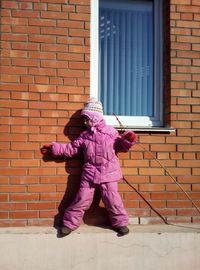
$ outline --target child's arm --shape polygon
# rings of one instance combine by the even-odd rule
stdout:
[[[129,150],[133,145],[137,143],[137,135],[132,131],[127,131],[121,135],[118,136],[115,141],[114,148],[115,146],[115,151],[118,152],[125,152],[129,151]]]
[[[76,156],[80,154],[81,153],[83,140],[82,140],[81,136],[77,138],[77,139],[70,143],[64,144],[59,143],[57,142],[53,142],[53,143],[49,145],[45,145],[41,148],[41,152],[42,154],[46,154],[53,157],[66,157],[68,158]]]

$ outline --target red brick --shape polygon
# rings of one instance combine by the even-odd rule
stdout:
[[[183,113],[182,114],[178,114],[177,120],[183,120],[192,121],[199,120],[199,114],[198,113],[194,114],[196,113],[189,113],[191,114],[187,113],[189,114]]]
[[[181,81],[191,81],[191,74],[183,74],[185,73],[181,74],[178,73],[174,74],[172,72],[172,77],[171,78],[172,80]]]
[[[200,160],[178,160],[177,163],[178,167],[200,167]]]
[[[16,211],[14,212],[10,212],[9,215],[11,219],[21,219],[34,218],[38,218],[38,212],[36,211]]]
[[[54,185],[49,185],[45,184],[47,185],[29,185],[28,188],[28,192],[32,193],[39,192],[54,192],[56,190],[56,186]]]
[[[0,179],[0,184],[9,184],[9,177],[5,176],[1,176]],[[3,161],[0,161],[4,163],[4,159]],[[7,160],[7,162],[8,162],[8,161]]]
[[[66,12],[62,12],[46,11],[41,11],[41,18],[52,19],[68,19],[68,14]]]
[[[194,129],[196,128],[192,129],[182,129],[178,130],[178,136],[192,136],[192,137],[196,136],[200,136],[200,130],[198,129]]]
[[[1,134],[0,141],[14,141],[18,142],[25,141],[23,142],[27,141],[27,136],[23,134]]]
[[[53,210],[49,211],[40,211],[39,215],[41,219],[42,218],[52,218],[53,219],[57,213],[57,211],[56,210]]]
[[[48,10],[53,11],[61,11],[61,7],[63,6],[56,4],[58,3],[54,4],[48,4]],[[47,8],[46,9],[46,4],[39,4],[44,6],[42,6],[43,8],[39,10],[46,10]]]
[[[11,128],[11,132],[14,133],[37,133],[38,135],[39,131],[39,127],[37,126],[12,126]],[[32,150],[31,148],[30,150]]]
[[[18,3],[15,1],[2,1],[1,6],[3,8],[17,9],[18,7]]]
[[[180,176],[176,179],[178,179],[178,182],[183,183],[199,183],[199,176],[189,175],[183,175],[185,176]]]
[[[21,2],[23,3],[19,3],[19,8],[22,9],[23,9],[27,10],[28,8],[28,10],[33,8],[33,7],[32,3],[27,3]]]
[[[89,46],[85,46],[73,45],[69,45],[69,52],[74,53],[89,53],[90,51],[90,50]]]
[[[181,50],[190,51],[191,49],[191,44],[184,43],[180,43],[172,42],[171,45],[172,50],[175,50],[173,49],[177,50]]]
[[[139,207],[139,202],[137,201],[127,200],[129,201],[125,201],[124,204],[125,208],[135,208]]]
[[[50,110],[56,109],[56,103],[54,102],[44,102],[38,101],[40,102],[30,101],[29,103],[29,107],[35,109],[41,109],[39,108],[48,109],[52,109]]]
[[[8,219],[4,220],[1,220],[0,227],[25,227],[27,222],[25,221],[27,220],[9,220],[11,219],[7,220]]]
[[[147,143],[163,143],[165,142],[165,138],[160,136],[140,136],[140,143],[144,143],[142,142]]]
[[[187,137],[182,137],[178,136],[180,137],[170,137],[166,139],[167,144],[168,143],[183,144],[187,144],[191,142],[191,138]]]
[[[181,13],[181,19],[184,20],[188,20],[192,21],[194,16],[193,17],[193,13]]]
[[[153,192],[156,191],[164,191],[165,189],[165,185],[163,184],[141,184],[139,187],[139,191],[150,191],[148,192],[153,191]]]
[[[56,21],[54,20],[43,19],[39,18],[37,19],[29,18],[29,25],[40,26],[45,27],[52,26],[50,27],[55,27],[56,25]]]
[[[5,18],[7,17],[2,17],[2,22],[0,23],[4,24],[17,25],[28,25],[28,19],[26,18],[15,18],[9,17]]]
[[[38,210],[51,209],[55,209],[55,202],[29,202],[28,205],[28,210]]]
[[[198,5],[196,6],[200,5],[199,1],[197,0],[192,0],[192,5]]]
[[[192,204],[190,201],[179,201],[181,200],[177,201],[177,200],[175,201],[168,201],[167,203],[167,207],[172,208],[191,208]]]
[[[193,216],[198,215],[198,211],[197,213],[196,209],[178,209],[177,211],[177,215],[180,216]]]
[[[84,27],[84,22],[82,21],[65,20],[64,20],[57,20],[57,26],[59,27],[70,28],[83,29]],[[71,37],[66,37],[67,41],[68,39],[71,40]],[[59,38],[62,39],[62,37]],[[74,39],[73,37],[72,39]],[[73,42],[72,44],[74,44]]]
[[[90,5],[90,0],[69,0],[69,3],[72,4],[85,5]]]
[[[39,149],[39,144],[37,143],[17,143],[13,142],[12,144],[11,142],[11,150],[21,150],[25,151],[28,150],[32,150]]]
[[[77,6],[77,12],[80,13],[90,13],[90,6],[89,5],[87,6]]]
[[[23,26],[15,25],[17,26],[12,26],[12,29],[13,33],[23,33],[27,34],[25,33],[30,34],[38,34],[40,33],[40,29],[39,27],[29,26]]]
[[[11,83],[16,82],[16,83],[19,82],[19,76],[15,75],[3,75],[2,73],[1,78],[1,82]]]
[[[1,185],[1,192],[4,193],[12,193],[21,192],[25,192],[26,188],[25,186],[19,185]],[[13,169],[11,174],[11,171],[8,171],[10,172],[8,173],[12,175],[14,172],[17,176],[16,171],[18,172],[18,170],[14,169]],[[21,174],[24,175],[24,174],[25,173]]]
[[[182,5],[190,5],[191,4],[191,0],[171,0],[171,4]]]
[[[8,194],[0,194],[0,202],[7,202],[8,200]]]
[[[18,18],[22,17],[27,18],[39,18],[40,16],[39,12],[38,11],[26,10],[13,10],[12,12],[12,16],[14,17],[18,17]]]
[[[196,157],[195,153],[184,153],[184,159],[196,159]]]
[[[166,175],[162,176],[161,175],[157,176],[151,176],[151,183],[160,183],[164,184],[171,183],[172,182],[172,178],[171,180],[170,176]]]
[[[55,27],[54,28],[50,27],[44,27],[46,28],[41,28],[41,34],[44,35],[48,35],[46,34],[51,35],[64,36],[68,35],[68,30],[67,28],[63,28]]]
[[[195,175],[199,175],[200,173],[200,168],[193,168],[192,170],[192,174]]]
[[[70,13],[69,15],[69,19],[72,20],[85,21],[89,21],[90,20],[90,16],[88,14],[82,13],[78,12],[80,13]]]
[[[192,44],[192,50],[195,51],[200,51],[200,45],[198,44]]]
[[[155,192],[157,193],[152,193],[151,195],[151,199],[154,200],[176,200],[177,198],[177,194],[173,192],[174,193],[170,192]]]
[[[8,212],[0,212],[0,219],[7,219],[8,217]],[[1,225],[0,224],[0,226],[1,226]]]
[[[63,192],[57,193],[59,192],[55,193],[45,193],[45,190],[44,192],[40,194],[40,199],[43,201],[49,201],[49,200],[51,201],[55,201],[59,200],[58,201],[62,200],[63,196]]]
[[[124,160],[123,164],[125,168],[126,167],[144,167],[149,166],[149,161],[147,160]]]
[[[30,42],[34,42],[38,43],[36,42],[43,43],[50,43],[54,44],[56,40],[56,37],[55,36],[47,35],[31,35],[29,36],[29,40]]]
[[[10,150],[10,143],[9,142],[7,143],[3,142],[1,143],[0,141],[0,146],[1,150]]]
[[[29,176],[22,176],[24,177],[18,176],[10,176],[10,184],[21,184],[19,185],[24,184],[35,184],[39,183],[39,178],[37,177],[32,177],[28,175]]]
[[[58,93],[64,93],[71,94],[69,93],[76,94],[83,94],[84,92],[84,88],[79,86],[68,86],[64,85],[66,86],[58,86],[57,89]]]
[[[152,143],[151,147],[151,151],[165,151],[163,152],[170,151],[176,151],[176,146],[173,144],[157,144],[153,145]]]
[[[200,7],[196,6],[186,5],[177,5],[177,11],[180,12],[178,11],[182,12],[186,12],[186,13],[190,12],[195,13],[199,13],[200,11]]]
[[[139,168],[139,175],[164,175],[164,172],[162,168]]]
[[[165,201],[161,201],[158,200],[154,201],[150,201],[151,206],[155,208],[166,208],[166,202]],[[142,201],[140,201],[140,207],[143,208],[146,206],[146,202]]]
[[[172,58],[171,63],[173,65],[191,65],[191,59],[181,58]]]
[[[0,210],[3,211],[10,210],[8,211],[19,210],[26,210],[26,203],[18,203],[14,202],[16,203],[0,203]]]
[[[0,108],[0,112],[1,116],[10,116],[10,109],[9,108],[3,109],[5,108]]]
[[[66,0],[41,0],[42,4],[43,2],[46,3],[51,3],[62,4],[66,4]]]
[[[46,183],[53,184],[61,184],[66,183],[66,176],[60,177],[62,176],[54,176],[48,177],[42,176],[41,179],[41,183],[44,184],[48,184]]]
[[[22,50],[39,50],[39,47],[40,45],[36,43],[20,42],[12,42],[12,47],[13,49]]]
[[[56,44],[53,46],[49,44],[41,44],[41,50],[47,52],[45,51],[49,52],[47,51],[58,52],[68,52],[68,46],[60,44]]]
[[[28,160],[23,159],[23,160],[21,159],[19,160],[12,160],[11,162],[11,166],[14,167],[38,167],[40,164],[39,160],[34,160],[26,159]]]
[[[38,201],[39,199],[39,194],[33,193],[17,193],[19,194],[15,193],[17,194],[11,194],[10,197],[10,201]]]
[[[179,145],[178,147],[178,151],[188,152],[195,151],[200,151],[200,146],[198,145]]]

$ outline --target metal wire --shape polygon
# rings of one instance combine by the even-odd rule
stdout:
[[[138,142],[137,142],[142,149],[150,154],[157,163],[162,167],[165,172],[175,183],[182,191],[190,201],[192,204],[200,214],[200,209],[198,207],[189,195],[183,188],[179,182],[173,177],[165,167],[166,166],[163,166],[161,162],[155,157],[154,156],[151,151],[148,150],[144,147]],[[113,112],[113,114],[116,118],[120,126],[121,130],[121,131],[125,131],[125,128],[116,115]],[[163,217],[156,211],[157,214],[163,219],[165,223],[167,223]],[[133,187],[125,178],[126,183],[133,188]],[[156,210],[151,207],[154,211]],[[146,203],[148,202],[145,199]],[[136,191],[135,187],[134,190]],[[148,205],[150,205],[149,202]]]

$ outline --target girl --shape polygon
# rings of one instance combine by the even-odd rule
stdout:
[[[68,158],[83,154],[84,158],[84,163],[81,177],[80,188],[73,202],[65,211],[63,218],[63,226],[60,232],[64,235],[68,235],[79,226],[85,212],[91,205],[96,187],[99,186],[101,192],[102,200],[108,212],[111,223],[113,227],[120,235],[126,235],[129,231],[128,226],[128,216],[124,208],[121,197],[118,192],[118,187],[117,183],[122,177],[122,173],[119,165],[119,161],[116,153],[120,151],[125,152],[129,150],[136,142],[136,136],[134,132],[130,131],[126,132],[121,136],[119,134],[113,127],[106,125],[103,116],[102,103],[93,98],[91,98],[85,105],[85,106],[81,113],[87,130],[81,133],[79,137],[70,143],[66,144],[62,144],[55,142],[49,145],[44,145],[41,149],[42,154],[46,154],[55,157],[64,157]]]

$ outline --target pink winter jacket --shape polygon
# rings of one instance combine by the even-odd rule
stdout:
[[[81,180],[85,180],[98,184],[107,182],[118,181],[122,178],[122,173],[120,167],[118,158],[115,154],[120,151],[125,152],[129,150],[131,146],[137,142],[132,143],[125,139],[125,132],[121,137],[119,134],[113,127],[106,125],[103,119],[95,128],[94,132],[93,130],[89,129],[81,133],[79,137],[70,143],[62,144],[54,142],[52,146],[52,152],[55,157],[61,156],[67,158],[74,157],[82,153],[83,153],[84,159],[83,169],[82,171]]]

